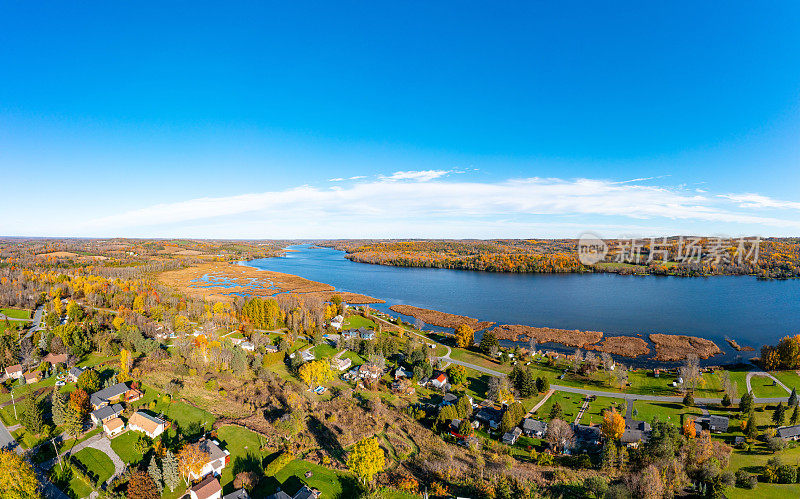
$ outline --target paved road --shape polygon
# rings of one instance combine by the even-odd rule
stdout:
[[[14,438],[4,424],[0,420],[0,448],[13,450],[19,454],[21,454],[22,450]]]

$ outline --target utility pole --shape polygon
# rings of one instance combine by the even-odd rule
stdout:
[[[15,418],[18,422],[19,420],[17,413],[14,396],[13,391],[13,385],[11,389],[11,395],[12,403],[14,410]]]

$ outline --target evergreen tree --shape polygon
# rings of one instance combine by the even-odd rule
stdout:
[[[797,393],[795,388],[792,388],[792,389],[788,402],[788,406],[790,407],[794,407],[798,405],[798,398]]]
[[[494,334],[490,332],[485,332],[482,337],[479,346],[480,350],[486,355],[489,355],[494,347],[499,347],[499,342]]]
[[[683,404],[688,407],[694,406],[694,400],[693,395],[691,391],[687,391],[687,392],[683,400]]]
[[[158,488],[159,492],[163,491],[162,476],[162,471],[157,464],[155,455],[153,455],[149,464],[147,472],[153,480]]]
[[[795,405],[793,412],[790,418],[790,424],[793,425],[797,424],[798,420],[798,407],[799,406]]]
[[[613,469],[615,465],[617,458],[617,448],[616,443],[606,439],[602,449],[601,462],[601,469],[605,471],[609,471]]]
[[[749,439],[754,440],[758,435],[758,428],[754,413],[751,412],[747,422],[745,431],[746,435]]]
[[[744,394],[741,399],[739,405],[740,411],[743,413],[751,413],[753,409],[753,403],[754,401],[752,392],[747,392],[749,393]]]
[[[785,421],[785,408],[781,401],[777,407],[773,414],[772,419],[773,423],[777,426],[782,426]]]
[[[561,406],[558,402],[555,402],[551,408],[549,415],[550,420],[551,419],[562,419],[563,415],[563,410]]]
[[[466,394],[460,397],[457,402],[456,407],[458,414],[459,418],[465,419],[469,417],[472,413],[472,404],[469,398]]]
[[[57,389],[53,391],[51,398],[52,414],[53,423],[57,426],[61,426],[65,424],[67,418],[68,400],[65,394]]]
[[[537,392],[542,393],[548,392],[550,388],[549,385],[549,380],[546,378],[542,377],[538,377],[536,380],[536,388]]]
[[[162,461],[162,476],[165,484],[172,493],[180,483],[180,474],[177,460],[171,451],[167,450]]]
[[[35,396],[31,395],[25,401],[23,405],[21,423],[29,433],[36,435],[41,434],[45,427],[42,406],[35,400]]]
[[[729,407],[731,404],[731,400],[729,395],[727,394],[729,393],[725,393],[722,399],[721,404],[725,407]]]

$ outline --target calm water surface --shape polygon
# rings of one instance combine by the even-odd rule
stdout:
[[[703,278],[640,276],[622,276],[614,274],[510,274],[438,269],[392,267],[351,262],[344,258],[344,252],[326,248],[316,249],[303,245],[283,257],[254,260],[246,264],[259,268],[288,273],[333,285],[338,290],[362,293],[388,301],[385,305],[375,304],[375,308],[385,311],[393,304],[407,304],[501,323],[602,331],[608,335],[625,335],[657,333],[685,334],[711,339],[730,354],[734,353],[723,340],[732,337],[742,346],[748,345],[758,349],[762,344],[771,343],[790,333],[800,333],[800,280],[766,281],[747,276],[722,276]]]

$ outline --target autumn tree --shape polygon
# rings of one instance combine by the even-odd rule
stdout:
[[[99,373],[93,369],[88,369],[79,375],[76,385],[76,387],[89,393],[94,393],[101,389],[101,382]]]
[[[696,434],[696,427],[694,419],[688,417],[682,427],[682,433],[688,438],[695,438]]]
[[[160,499],[161,494],[159,493],[158,488],[151,475],[144,471],[137,471],[132,474],[127,486],[127,499]]]
[[[0,449],[0,487],[3,499],[39,499],[41,496],[38,488],[39,482],[31,464],[21,456],[9,450]]]
[[[455,335],[457,346],[461,348],[467,348],[471,347],[474,343],[474,330],[469,326],[465,324],[461,324],[455,331]]]
[[[185,477],[188,484],[191,475],[199,476],[204,466],[208,461],[208,453],[203,450],[198,443],[191,444],[187,443],[180,450],[177,455],[178,467],[180,472]]]
[[[347,466],[365,485],[370,482],[375,474],[380,472],[384,469],[385,463],[384,451],[379,445],[377,437],[367,437],[355,444],[347,459]]]
[[[616,409],[612,408],[613,409],[604,411],[603,416],[603,420],[601,426],[601,434],[607,439],[614,441],[618,441],[622,436],[625,430],[625,421],[622,415],[617,412]]]
[[[549,422],[545,436],[545,440],[550,444],[554,451],[559,453],[570,447],[574,440],[574,433],[570,425],[561,419],[554,419]]]
[[[86,416],[91,410],[90,398],[86,391],[78,389],[70,394],[70,401],[69,406],[74,411],[82,418]]]
[[[301,379],[312,388],[326,381],[333,379],[333,374],[331,369],[329,363],[321,360],[314,360],[316,361],[307,362],[301,365],[298,372]]]
[[[467,377],[467,372],[465,367],[457,364],[453,364],[448,370],[448,375],[450,382],[454,385],[462,385],[466,383]]]

